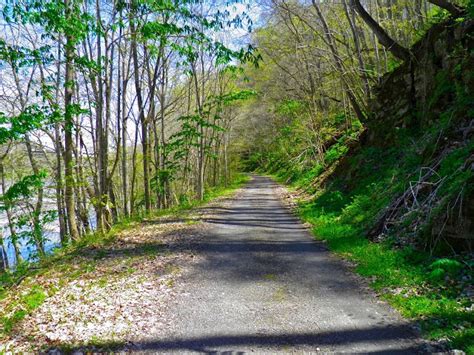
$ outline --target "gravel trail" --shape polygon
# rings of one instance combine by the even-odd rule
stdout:
[[[222,205],[211,207],[213,213],[204,220],[210,225],[206,236],[197,242],[196,251],[203,259],[189,266],[177,288],[179,292],[177,298],[169,308],[169,328],[164,332],[147,334],[145,338],[135,345],[135,350],[169,352],[317,352],[362,352],[405,353],[421,352],[423,345],[408,323],[387,305],[370,293],[339,259],[329,253],[322,243],[315,242],[308,231],[280,200],[277,193],[278,185],[268,178],[253,176],[251,181],[233,198]]]

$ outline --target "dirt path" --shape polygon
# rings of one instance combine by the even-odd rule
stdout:
[[[207,229],[207,236],[196,242],[197,253],[204,257],[196,263],[192,264],[177,287],[177,297],[165,316],[170,326],[164,331],[149,334],[132,347],[136,350],[179,352],[187,351],[196,352],[230,351],[235,352],[347,351],[352,352],[411,352],[420,350],[422,345],[408,325],[396,313],[365,289],[340,261],[329,253],[322,244],[314,241],[309,233],[280,201],[276,192],[277,185],[267,178],[255,177],[235,197],[221,207],[211,207],[214,215],[205,221],[212,226]]]
[[[203,208],[178,215],[147,220],[118,234],[111,244],[88,247],[58,260],[48,269],[23,281],[19,287],[0,302],[0,317],[14,317],[28,303],[45,296],[45,301],[14,327],[12,331],[0,339],[0,351],[31,352],[56,348],[83,351],[110,350],[174,352],[299,352],[303,351],[394,352],[411,352],[424,349],[422,343],[403,320],[385,304],[378,301],[344,265],[339,259],[331,255],[321,243],[315,242],[310,234],[281,202],[278,193],[280,188],[268,178],[253,177],[251,181],[232,198],[217,200]]]

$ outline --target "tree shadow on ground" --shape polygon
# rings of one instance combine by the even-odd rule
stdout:
[[[230,335],[218,334],[200,337],[176,338],[154,338],[140,341],[118,344],[114,342],[103,342],[94,346],[90,344],[79,345],[72,349],[68,347],[69,350],[82,352],[93,351],[142,351],[175,352],[224,353],[243,353],[249,349],[257,351],[290,351],[294,348],[303,351],[323,351],[338,352],[343,351],[385,354],[420,353],[428,353],[425,343],[417,341],[417,334],[406,325],[398,325],[396,326],[384,326],[355,329],[347,329],[333,330],[310,333],[242,334]],[[68,346],[64,344],[58,344],[59,349]]]

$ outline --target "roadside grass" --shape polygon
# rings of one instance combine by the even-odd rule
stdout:
[[[372,287],[386,300],[401,312],[404,316],[420,322],[422,333],[430,339],[446,340],[455,348],[460,348],[470,353],[474,352],[474,333],[472,327],[474,320],[473,312],[468,309],[472,304],[468,297],[462,297],[459,292],[457,278],[467,276],[459,270],[452,272],[449,267],[441,268],[443,276],[438,282],[432,279],[433,264],[440,260],[448,260],[447,264],[452,263],[452,259],[438,259],[424,252],[408,247],[401,249],[395,249],[391,241],[376,243],[370,242],[365,235],[363,230],[344,218],[344,210],[339,213],[326,212],[324,207],[318,206],[310,202],[306,202],[299,205],[298,211],[302,219],[312,224],[313,232],[317,239],[326,241],[331,250],[356,264],[355,270],[358,274],[370,278]],[[346,208],[355,206],[348,204]],[[328,209],[332,205],[326,205]]]
[[[391,147],[365,147],[344,158],[344,169],[327,181],[324,186],[311,192],[314,196],[297,201],[297,212],[303,220],[310,223],[315,238],[325,241],[332,251],[355,264],[355,271],[370,280],[371,287],[404,316],[419,323],[423,337],[443,342],[450,347],[474,354],[474,308],[471,297],[465,290],[471,288],[474,277],[472,255],[466,254],[453,255],[441,242],[432,252],[422,251],[429,237],[426,229],[421,228],[415,234],[407,236],[403,228],[395,231],[379,242],[371,242],[366,235],[382,212],[395,197],[400,195],[416,177],[424,163],[419,144],[420,140],[413,140],[408,132],[400,132],[399,144]],[[472,172],[458,169],[474,151],[473,142],[454,150],[444,157],[435,177],[445,179],[444,196],[451,196],[472,187]],[[270,172],[278,182],[289,182],[290,188],[300,191],[307,190],[310,181],[317,179],[322,170],[317,163],[314,169],[294,175],[286,169]],[[399,243],[404,240],[410,240],[416,243]],[[337,157],[343,157],[345,150],[337,149],[343,153]],[[425,144],[429,147],[431,141],[427,140]]]
[[[207,190],[203,201],[190,201],[168,209],[157,211],[149,215],[140,215],[125,219],[116,224],[106,234],[93,233],[85,236],[80,241],[58,249],[52,254],[45,257],[37,263],[23,263],[17,266],[16,271],[0,273],[0,343],[2,338],[11,334],[17,324],[36,309],[49,297],[53,295],[70,282],[96,269],[102,259],[108,256],[110,252],[105,248],[113,243],[120,232],[132,230],[139,227],[143,221],[155,220],[165,217],[171,217],[182,218],[192,210],[215,199],[228,196],[250,179],[247,175],[238,174],[228,186],[217,186]],[[161,252],[162,248],[155,244],[145,244],[140,247],[144,254],[152,254]],[[81,259],[81,255],[86,249],[95,251],[93,257]],[[98,279],[99,286],[106,286],[107,279]],[[40,284],[36,281],[40,278],[52,281]],[[125,272],[132,272],[134,268],[130,267]],[[198,222],[190,220],[189,225]]]
[[[372,288],[393,306],[399,310],[404,316],[419,322],[423,335],[430,339],[446,341],[451,347],[464,350],[469,353],[474,353],[474,318],[471,299],[461,296],[457,278],[468,276],[460,270],[454,271],[447,267],[441,268],[443,277],[439,281],[432,279],[433,268],[439,260],[446,260],[448,265],[453,263],[453,259],[442,258],[438,259],[424,252],[408,247],[401,249],[395,249],[390,241],[375,243],[369,241],[366,237],[363,229],[344,219],[344,209],[340,213],[328,212],[322,206],[317,206],[310,201],[299,204],[298,211],[302,219],[312,224],[314,234],[317,239],[326,241],[331,250],[356,264],[355,271],[359,274],[370,279]],[[473,270],[466,270],[471,278]],[[355,207],[351,203],[346,208]],[[332,205],[326,205],[328,210]]]

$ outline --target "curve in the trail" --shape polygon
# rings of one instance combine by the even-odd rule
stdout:
[[[304,351],[345,352],[420,352],[422,344],[409,325],[393,310],[360,285],[357,278],[345,267],[343,263],[327,251],[323,244],[315,241],[306,229],[281,202],[275,190],[278,186],[269,178],[253,176],[251,181],[232,199],[222,207],[214,207],[213,217],[206,221],[211,224],[208,235],[197,243],[197,251],[205,256],[202,261],[191,267],[184,277],[181,294],[169,311],[174,323],[166,334],[150,335],[136,347],[142,350],[149,350],[169,352],[299,352]]]

